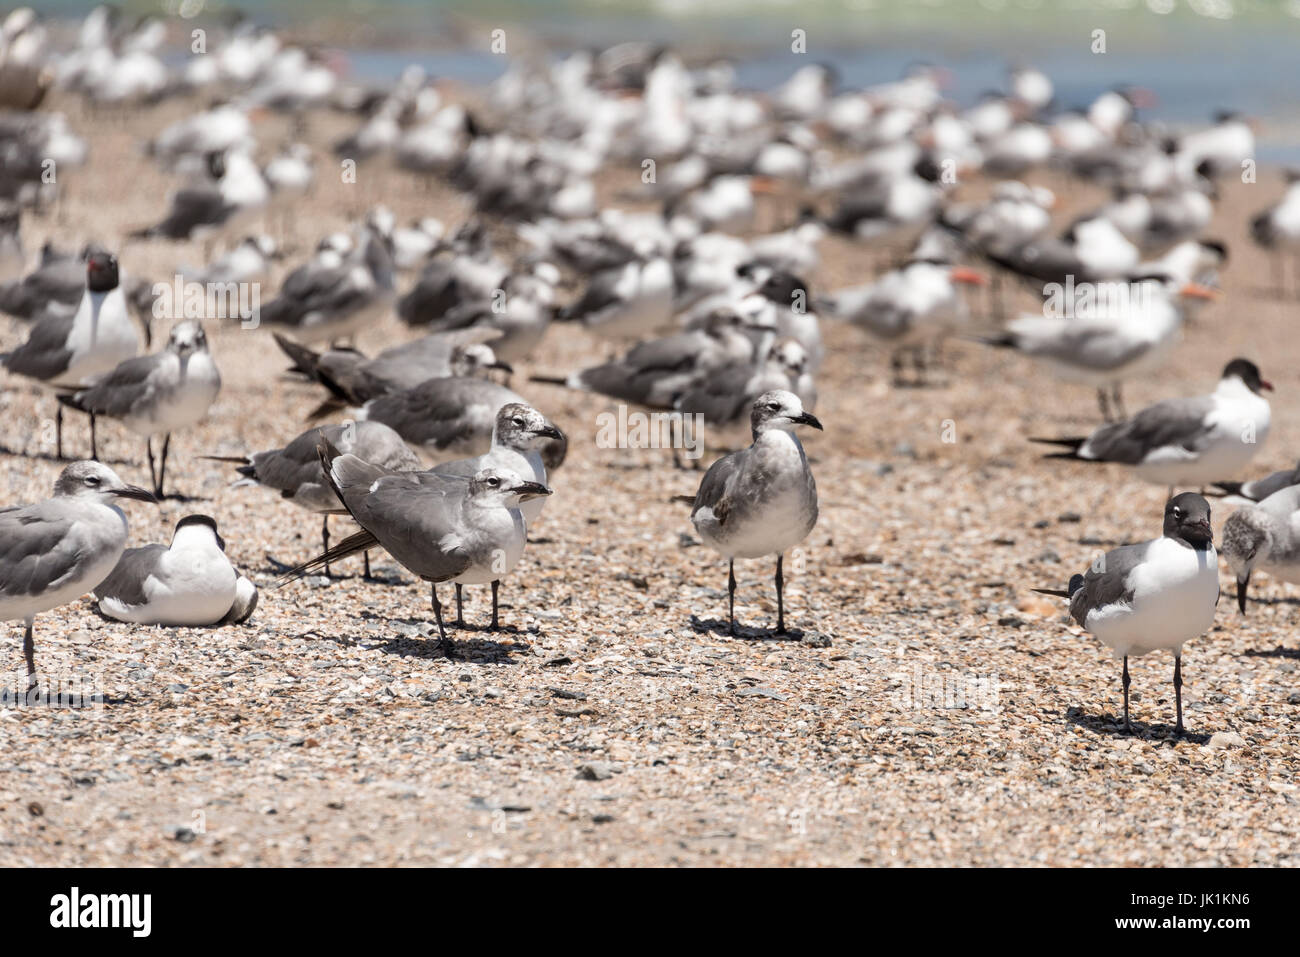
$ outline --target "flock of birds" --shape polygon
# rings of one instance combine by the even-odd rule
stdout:
[[[312,427],[282,447],[226,458],[244,484],[264,487],[322,519],[322,554],[285,570],[286,579],[323,569],[381,548],[429,586],[443,650],[452,656],[437,585],[452,582],[461,624],[463,585],[491,585],[496,628],[499,584],[517,565],[567,451],[567,435],[510,384],[555,322],[574,323],[599,342],[604,361],[528,378],[663,413],[701,416],[714,436],[748,423],[753,443],[719,458],[703,476],[689,516],[701,539],[729,561],[729,619],[734,634],[735,560],[776,556],[777,632],[785,632],[782,558],[817,522],[817,489],[796,430],[814,428],[824,322],[847,322],[888,351],[895,384],[924,384],[950,336],[1011,350],[1097,392],[1105,423],[1090,435],[1043,439],[1077,462],[1118,462],[1171,489],[1161,538],[1110,552],[1062,590],[1078,623],[1123,657],[1126,724],[1129,655],[1172,650],[1181,730],[1181,646],[1210,627],[1220,590],[1208,501],[1192,487],[1244,498],[1222,536],[1242,607],[1255,569],[1300,582],[1300,469],[1236,485],[1270,428],[1269,384],[1250,359],[1229,357],[1215,390],[1124,414],[1121,385],[1166,361],[1229,258],[1226,245],[1206,236],[1221,184],[1254,160],[1253,122],[1227,112],[1190,131],[1141,119],[1152,94],[1129,86],[1108,90],[1080,110],[1058,109],[1048,75],[1027,67],[965,109],[944,98],[947,71],[920,63],[895,82],[841,91],[828,67],[809,63],[767,94],[740,90],[726,61],[690,68],[671,50],[635,42],[549,61],[515,61],[475,105],[452,100],[417,67],[383,88],[345,80],[341,62],[240,20],[178,67],[165,64],[166,21],[122,22],[112,7],[98,7],[72,32],[17,9],[0,32],[0,307],[26,334],[0,361],[6,389],[33,383],[52,392],[60,459],[65,408],[88,416],[92,458],[67,465],[47,501],[0,509],[0,620],[24,620],[26,665],[34,683],[33,617],[94,590],[102,616],[144,624],[213,625],[248,620],[258,591],[226,558],[214,520],[199,514],[181,518],[170,543],[128,549],[123,500],[163,498],[170,437],[204,419],[222,385],[200,316],[177,321],[160,350],[148,353],[159,290],[124,274],[113,251],[88,236],[78,248],[43,247],[33,267],[20,238],[24,216],[59,216],[59,193],[92,149],[61,114],[40,109],[50,89],[100,108],[141,109],[173,96],[203,103],[141,145],[159,167],[186,180],[149,225],[122,229],[121,245],[198,240],[205,262],[177,273],[201,285],[263,283],[286,255],[295,205],[311,198],[322,163],[388,164],[457,189],[474,209],[455,229],[427,215],[403,226],[385,206],[371,208],[350,231],[323,236],[254,316],[300,377],[321,387]],[[850,237],[877,269],[868,283],[814,295],[807,282],[828,233]],[[152,488],[131,486],[96,460],[96,424],[107,418],[145,439]],[[1021,178],[1044,167],[1110,189],[1112,198],[1062,227],[1052,219],[1053,193]],[[1300,246],[1300,179],[1257,215],[1250,233],[1277,261]],[[321,109],[357,117],[326,160],[307,144],[308,125]],[[393,312],[420,336],[367,356],[354,343]],[[266,110],[289,114],[302,139],[276,145],[258,140],[257,120]],[[596,174],[613,166],[633,170],[618,203],[599,205]],[[1053,315],[1046,301],[1058,289],[1089,290],[1088,311]],[[1043,311],[1007,317],[1006,285],[1044,297]],[[997,328],[975,324],[967,295],[979,286]],[[956,200],[959,183],[989,180],[984,200]],[[330,516],[348,516],[360,529],[332,543]]]

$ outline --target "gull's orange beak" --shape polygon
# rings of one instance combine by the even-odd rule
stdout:
[[[981,286],[988,284],[988,277],[977,270],[962,266],[958,266],[951,269],[950,277],[953,282]]]
[[[1200,299],[1206,301],[1215,301],[1219,296],[1218,291],[1209,287],[1195,283],[1188,283],[1180,289],[1179,294],[1185,297]]]

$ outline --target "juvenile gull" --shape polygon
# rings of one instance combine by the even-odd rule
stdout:
[[[1270,405],[1261,393],[1272,389],[1253,362],[1238,357],[1227,364],[1216,391],[1204,396],[1164,400],[1142,410],[1131,419],[1101,427],[1086,438],[1030,439],[1042,443],[1064,446],[1070,450],[1046,456],[1090,462],[1115,462],[1132,466],[1140,479],[1169,486],[1204,486],[1235,476],[1254,456],[1270,430]]]
[[[1238,607],[1243,615],[1246,611],[1248,587],[1252,573],[1258,568],[1285,582],[1300,583],[1300,486],[1292,484],[1279,490],[1256,504],[1247,505],[1234,512],[1224,525],[1222,535],[1223,553],[1236,579]]]
[[[67,466],[56,481],[52,498],[33,504],[0,509],[0,621],[25,620],[24,653],[30,682],[35,674],[33,626],[35,615],[68,603],[94,588],[111,572],[123,552],[127,535],[127,520],[117,502],[123,498],[154,502],[154,497],[144,489],[125,484],[111,469],[95,461],[78,461]]]
[[[173,327],[166,348],[158,353],[126,360],[89,388],[59,397],[61,403],[87,413],[119,419],[131,431],[146,438],[146,449],[154,496],[164,498],[165,467],[172,433],[196,424],[206,416],[221,388],[221,377],[209,351],[206,335],[198,321],[186,320]],[[156,471],[152,440],[157,435],[164,436]]]
[[[484,454],[476,457],[448,462],[433,469],[435,473],[470,478],[485,469],[501,468],[511,470],[526,479],[545,486],[547,482],[547,471],[540,452],[550,440],[564,441],[564,434],[536,409],[521,403],[509,403],[498,411],[490,449]],[[530,527],[540,515],[546,500],[543,496],[520,503],[519,510]],[[496,629],[498,621],[498,597],[499,579],[492,580],[493,610],[492,627]],[[462,598],[462,583],[456,582],[457,626],[463,625]]]
[[[289,571],[285,581],[332,561],[381,544],[405,568],[431,584],[431,598],[443,654],[450,658],[453,650],[444,625],[436,589],[438,583],[481,584],[500,580],[520,562],[526,541],[526,525],[518,505],[551,492],[549,488],[504,468],[486,468],[471,478],[426,472],[394,472],[368,464],[322,441],[321,460],[334,492],[363,530],[337,544],[331,551]]]
[[[345,510],[325,479],[317,450],[322,439],[364,461],[390,471],[411,471],[420,469],[422,463],[394,431],[381,423],[362,421],[309,429],[281,448],[254,453],[245,457],[206,457],[213,460],[238,463],[237,471],[244,478],[236,485],[260,485],[278,492],[282,498],[308,511],[323,515],[322,534],[322,552],[329,551],[329,514],[344,514]],[[365,576],[370,576],[368,554],[365,561]],[[329,564],[325,563],[325,573],[329,575]]]
[[[778,610],[777,634],[785,633],[783,602],[783,552],[803,540],[813,529],[818,515],[817,489],[803,449],[793,430],[798,424],[823,429],[816,417],[804,411],[799,398],[790,392],[775,390],[760,395],[753,403],[751,415],[753,442],[749,448],[728,454],[711,465],[698,488],[690,519],[703,540],[729,560],[729,605],[730,633],[735,634],[734,600],[736,585],[733,566],[736,558],[759,558],[775,552],[778,556],[775,578]]]
[[[1066,590],[1034,589],[1040,593],[1069,598],[1071,617],[1123,660],[1124,726],[1130,733],[1128,657],[1163,649],[1171,650],[1175,659],[1174,682],[1177,712],[1176,734],[1183,734],[1181,656],[1183,643],[1204,634],[1212,625],[1219,596],[1218,558],[1214,548],[1210,505],[1201,495],[1187,491],[1166,502],[1162,538],[1111,550],[1094,562],[1086,574],[1073,575]]]
[[[141,334],[130,314],[122,287],[116,257],[102,250],[96,250],[87,258],[85,290],[75,311],[69,314],[51,314],[34,325],[26,342],[11,352],[0,355],[0,364],[11,372],[27,377],[54,389],[80,389],[95,377],[114,368],[118,363],[137,355],[141,346]],[[62,404],[56,409],[56,456],[62,458]],[[92,457],[95,457],[93,412],[91,418]]]
[[[238,573],[224,553],[225,543],[218,532],[215,520],[206,515],[194,514],[178,520],[169,546],[154,544],[125,550],[110,574],[94,589],[101,613],[116,620],[153,625],[182,626],[205,626],[244,622],[252,615],[257,603],[257,590],[251,581]]]

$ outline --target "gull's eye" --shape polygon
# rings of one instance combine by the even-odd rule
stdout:
[[[525,424],[523,419],[519,417],[512,418],[512,423],[519,428],[523,428]]]
[[[494,488],[500,486],[500,480],[494,477],[488,479],[487,483],[489,486]]]
[[[1174,507],[1173,514],[1175,518],[1181,518],[1183,513],[1181,507]]]
[[[768,410],[774,413],[780,411],[780,405],[773,403],[768,405]]]
[[[84,481],[87,486],[92,487],[98,487],[101,483],[101,479],[96,476],[89,476]]]

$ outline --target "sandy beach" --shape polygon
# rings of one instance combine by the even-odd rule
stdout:
[[[263,590],[251,623],[219,630],[134,627],[97,618],[86,599],[38,618],[37,652],[43,671],[97,675],[108,703],[92,709],[0,709],[0,832],[10,865],[1284,865],[1297,863],[1300,688],[1296,590],[1258,575],[1248,616],[1238,614],[1228,571],[1213,631],[1184,650],[1186,738],[1173,737],[1172,660],[1162,653],[1133,661],[1135,737],[1119,732],[1120,663],[1031,586],[1060,587],[1101,549],[1158,535],[1164,492],[1115,467],[1046,462],[1027,436],[1077,434],[1098,424],[1095,395],[1008,353],[954,341],[934,387],[892,388],[886,355],[854,329],[829,323],[817,414],[827,431],[805,439],[821,494],[820,523],[786,568],[789,638],[771,636],[776,609],[769,561],[738,562],[740,637],[726,635],[726,563],[699,541],[677,496],[693,494],[701,473],[674,468],[670,451],[598,448],[598,416],[614,403],[526,380],[608,354],[579,329],[557,324],[513,384],[568,433],[571,448],[521,566],[502,586],[504,634],[487,634],[488,589],[468,588],[470,629],[456,632],[460,661],[438,654],[426,587],[384,555],[374,565],[389,584],[362,583],[359,561],[340,566],[341,581],[313,578],[276,589],[277,566],[316,553],[321,523],[261,488],[230,489],[230,468],[198,457],[276,448],[300,432],[321,390],[290,377],[268,331],[208,325],[225,388],[204,425],[174,438],[169,475],[192,501],[130,507],[131,544],[166,540],[180,515],[200,511],[216,517],[232,558]],[[1229,358],[1250,357],[1275,384],[1272,431],[1252,466],[1254,476],[1294,464],[1300,444],[1300,373],[1295,365],[1297,300],[1276,298],[1268,259],[1248,240],[1249,217],[1282,194],[1279,172],[1262,168],[1256,184],[1225,181],[1212,230],[1231,247],[1219,300],[1198,313],[1166,367],[1126,389],[1128,407],[1211,389]],[[120,248],[124,273],[165,281],[202,254],[198,243],[122,243],[129,230],[153,221],[179,180],[163,175],[137,145],[196,104],[182,97],[145,111],[88,113],[73,99],[54,103],[92,143],[91,168],[67,171],[65,199],[48,216],[24,222],[27,248],[97,239]],[[347,116],[312,113],[306,137],[322,158],[313,195],[266,219],[297,255],[382,200],[402,222],[430,214],[455,227],[469,215],[467,199],[376,159],[349,185],[332,171],[328,144],[354,126]],[[3,505],[44,498],[61,466],[52,460],[54,399],[10,378],[0,394]],[[879,257],[843,240],[827,240],[813,293],[862,281]],[[140,440],[108,421],[99,426],[100,455],[129,481],[148,481]],[[1025,178],[1056,190],[1058,225],[1105,199],[1103,191],[1043,171]],[[369,353],[414,335],[393,317],[362,334],[358,346]],[[606,170],[600,185],[605,201],[638,182],[638,169]],[[20,628],[8,628],[4,686],[20,678]],[[71,417],[64,437],[70,453],[89,452],[83,420]],[[258,140],[273,145],[290,136],[286,119],[268,116]],[[25,326],[3,322],[0,349],[22,340]],[[973,181],[958,196],[979,196],[988,183]],[[1232,509],[1216,503],[1215,532]]]

